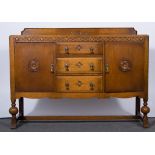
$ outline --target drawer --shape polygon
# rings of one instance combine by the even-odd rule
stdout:
[[[57,92],[101,92],[102,90],[102,76],[57,76],[56,85]]]
[[[103,59],[99,57],[97,58],[57,58],[56,63],[56,69],[57,73],[102,73],[102,61]]]
[[[85,54],[94,55],[98,55],[102,54],[102,44],[100,43],[95,43],[87,42],[89,43],[75,42],[77,43],[73,42],[75,43],[58,43],[57,46],[57,55],[63,55],[61,54],[65,55],[64,54],[66,55],[70,55],[75,54],[73,55]]]

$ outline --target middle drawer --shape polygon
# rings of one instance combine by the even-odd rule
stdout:
[[[93,58],[57,58],[56,61],[56,72],[59,73],[102,73],[102,60],[104,60],[100,57],[95,57]]]

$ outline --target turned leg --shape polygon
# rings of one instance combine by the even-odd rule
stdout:
[[[16,115],[18,112],[18,107],[17,109],[15,102],[17,101],[15,100],[10,101],[12,102],[11,107],[9,110],[10,114],[12,115],[11,122],[11,128],[16,128],[17,120],[16,119]]]
[[[141,111],[143,114],[143,127],[146,128],[148,127],[148,116],[146,115],[150,112],[150,108],[146,105],[148,105],[147,101],[149,101],[147,99],[143,99],[144,102],[142,108],[141,107]]]
[[[140,115],[140,98],[138,97],[136,97],[136,106],[135,115],[138,116]]]
[[[24,98],[22,97],[20,98],[19,99],[19,119],[22,119],[24,116]]]

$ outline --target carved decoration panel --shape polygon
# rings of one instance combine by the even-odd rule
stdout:
[[[42,37],[38,36],[14,36],[17,43],[18,42],[94,42],[111,41],[120,41],[137,42],[144,42],[144,36],[139,36],[141,35],[137,36],[111,36],[95,35],[90,36],[84,35],[79,36],[81,37],[77,36],[69,36],[56,35],[52,36],[40,36]]]
[[[119,69],[123,72],[127,72],[131,70],[132,68],[132,66],[131,61],[125,58],[124,58],[122,59],[121,60],[119,65]]]
[[[40,67],[40,64],[38,59],[37,58],[33,58],[33,59],[29,61],[28,66],[29,71],[32,72],[38,72]]]

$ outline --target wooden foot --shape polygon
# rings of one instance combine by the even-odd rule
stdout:
[[[19,99],[19,118],[20,120],[23,119],[24,115],[24,98],[22,97],[20,98]]]
[[[138,97],[136,97],[136,106],[135,115],[138,116],[140,115],[140,98]]]
[[[150,108],[146,105],[148,105],[147,102],[148,100],[147,99],[143,99],[144,102],[142,108],[141,107],[141,111],[143,114],[143,127],[146,128],[149,126],[148,120],[148,116],[146,115],[150,112]]]
[[[14,101],[10,101],[12,102],[11,107],[9,110],[10,114],[12,115],[11,122],[11,127],[12,129],[16,128],[17,121],[16,116],[16,115],[18,112],[18,108],[17,108],[15,103],[16,101],[17,100],[12,100]]]

